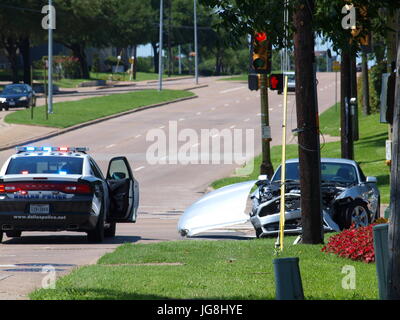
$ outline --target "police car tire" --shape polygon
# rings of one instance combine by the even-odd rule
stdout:
[[[116,233],[116,224],[117,223],[114,222],[110,223],[110,224],[109,228],[105,229],[105,237],[115,237]]]
[[[88,241],[91,243],[99,243],[103,242],[105,234],[104,223],[104,213],[103,208],[102,208],[98,221],[96,225],[95,229],[87,232]]]

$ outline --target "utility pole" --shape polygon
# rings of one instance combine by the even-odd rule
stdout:
[[[397,57],[396,84],[395,95],[394,114],[392,139],[393,143],[392,150],[392,157],[391,176],[390,183],[391,187],[390,198],[390,208],[391,210],[389,226],[389,254],[388,271],[387,275],[388,279],[387,290],[387,297],[391,300],[400,300],[400,173],[399,169],[400,163],[400,99],[400,45],[398,45],[397,52]]]
[[[160,12],[159,39],[159,78],[158,91],[162,91],[162,85],[163,65],[162,53],[163,49],[163,0],[160,0]]]
[[[351,107],[350,103],[351,97],[351,67],[350,48],[342,49],[341,60],[341,84],[340,82],[341,90],[341,157],[347,159],[354,159],[354,146],[353,135],[351,111]]]
[[[195,83],[198,84],[199,84],[198,73],[198,42],[197,23],[197,0],[194,0],[194,38],[195,56]]]
[[[362,103],[363,109],[363,113],[365,116],[370,114],[371,113],[369,99],[370,99],[369,92],[369,85],[368,64],[368,54],[364,52],[362,54],[362,85],[363,99]]]
[[[52,0],[49,0],[50,20],[50,25],[48,29],[48,114],[52,114],[53,112],[53,59],[53,29],[55,26],[55,13],[53,14],[52,10],[53,12]]]
[[[294,11],[294,27],[296,31],[294,35],[296,85],[297,127],[299,149],[300,181],[302,217],[303,243],[308,244],[316,244],[323,243],[322,219],[321,210],[320,173],[320,156],[317,100],[316,95],[315,67],[314,37],[313,22],[314,0],[299,0]]]
[[[260,88],[261,106],[261,117],[262,139],[262,161],[260,169],[260,174],[266,175],[271,179],[274,172],[271,159],[270,151],[270,147],[271,135],[269,123],[269,112],[268,89],[268,78],[267,74],[261,74],[260,76],[261,84]]]

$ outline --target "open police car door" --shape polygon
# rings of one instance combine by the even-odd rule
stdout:
[[[125,157],[117,157],[110,160],[107,175],[107,181],[110,193],[110,217],[111,222],[136,222],[139,202],[139,187],[138,183],[134,177],[128,161]]]

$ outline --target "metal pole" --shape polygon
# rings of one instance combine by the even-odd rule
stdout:
[[[158,91],[162,91],[162,85],[163,65],[162,57],[163,45],[163,0],[160,0],[160,26],[159,45],[159,80]]]
[[[53,32],[54,22],[53,20],[54,16],[52,12],[50,12],[50,25],[48,29],[48,83],[48,113],[51,114],[53,113],[53,77],[52,79],[53,71]],[[49,0],[49,10],[52,10],[52,0]]]
[[[195,79],[197,85],[199,83],[198,78],[198,46],[197,27],[197,0],[194,0],[194,32],[195,58]]]
[[[181,53],[181,45],[179,45],[178,48],[178,54],[179,56],[178,55],[179,66],[178,64],[179,70],[179,74],[182,74],[182,68]]]

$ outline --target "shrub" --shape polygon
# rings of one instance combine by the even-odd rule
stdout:
[[[373,227],[375,224],[368,225],[370,226],[356,228],[353,226],[349,229],[345,230],[338,234],[331,237],[328,242],[327,245],[322,248],[322,252],[329,253],[333,253],[341,257],[348,258],[352,260],[358,261],[362,261],[368,263],[375,261],[375,255],[373,243]]]

